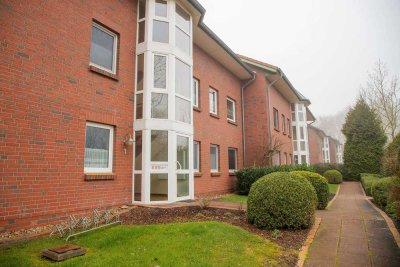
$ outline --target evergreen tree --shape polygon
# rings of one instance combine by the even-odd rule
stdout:
[[[345,123],[343,126],[342,131],[346,138],[346,141],[344,149],[344,165],[349,177],[350,178],[360,179],[360,173],[379,173],[381,168],[382,159],[384,152],[384,148],[387,138],[383,129],[382,124],[377,114],[368,105],[363,98],[360,97],[357,102],[354,108],[350,109],[346,117]]]

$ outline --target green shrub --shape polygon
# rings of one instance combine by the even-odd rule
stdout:
[[[342,175],[343,176],[343,180],[357,180],[351,178],[350,175],[348,175],[346,170],[344,164],[330,163],[319,163],[312,165],[312,166],[317,173],[321,175],[322,175],[328,170],[335,170],[339,171]]]
[[[237,182],[237,193],[244,195],[248,195],[250,189],[253,183],[262,177],[270,173],[283,171],[288,172],[298,170],[310,171],[314,171],[314,168],[305,164],[299,165],[287,165],[267,167],[250,167],[242,169],[236,172]]]
[[[361,175],[361,182],[366,194],[369,196],[373,196],[372,195],[371,191],[373,183],[379,180],[380,176],[375,174],[371,174],[363,173]]]
[[[387,146],[384,152],[384,154],[382,162],[382,171],[383,175],[388,176],[397,175],[400,171],[399,157],[400,147],[400,134],[399,134],[394,137],[394,138],[391,143]]]
[[[254,224],[257,228],[276,229],[284,228],[295,229],[310,227],[314,221],[315,210],[317,205],[317,196],[315,191],[310,182],[304,177],[288,172],[276,172],[267,175],[255,182],[252,186],[249,194],[247,212],[249,222]]]
[[[384,208],[387,206],[389,193],[389,188],[390,186],[393,182],[393,177],[384,177],[386,178],[381,178],[374,181],[372,185],[371,191],[372,195],[374,201],[379,207]]]
[[[342,183],[343,178],[341,173],[339,171],[335,170],[329,170],[325,172],[324,172],[323,176],[327,179],[329,183],[334,184],[338,184]]]
[[[317,173],[306,171],[295,171],[291,172],[291,173],[299,175],[304,177],[311,183],[315,190],[317,195],[318,201],[318,209],[325,209],[328,203],[329,197],[329,189],[328,182],[326,178]]]
[[[389,192],[386,209],[385,209],[388,214],[395,219],[400,219],[400,177],[393,177],[392,183],[391,184],[389,188]]]

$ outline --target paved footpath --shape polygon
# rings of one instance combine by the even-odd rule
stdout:
[[[378,211],[366,200],[359,183],[355,182],[344,182],[341,186],[339,194],[327,211],[318,211],[316,216],[322,218],[321,223],[307,256],[305,266],[378,266],[400,266],[400,250],[395,241],[385,221]]]

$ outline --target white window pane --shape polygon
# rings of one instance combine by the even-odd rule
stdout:
[[[154,58],[154,87],[157,88],[161,88],[165,89],[166,87],[166,69],[167,57],[163,56],[155,55]]]
[[[141,43],[145,41],[145,21],[141,21],[142,22],[139,22],[138,38],[138,43]]]
[[[199,142],[194,141],[193,150],[193,168],[195,171],[199,171]]]
[[[305,151],[306,150],[305,141],[300,141],[300,147],[301,151]]]
[[[142,170],[142,132],[140,131],[136,131],[135,134],[135,170]]]
[[[107,33],[95,26],[92,26],[91,48],[90,53],[90,61],[95,64],[109,70],[113,71],[113,67],[114,45],[114,39],[115,37]]]
[[[154,20],[153,23],[153,41],[156,42],[168,43],[169,41],[169,26],[168,22],[166,22]]]
[[[143,94],[137,94],[136,97],[136,119],[142,119],[143,117]]]
[[[187,123],[191,123],[191,111],[192,107],[191,106],[191,102],[183,99],[179,97],[175,97],[175,120]]]
[[[304,117],[303,112],[300,112],[298,113],[299,121],[304,121]]]
[[[189,174],[177,174],[177,197],[182,197],[189,196]]]
[[[176,93],[190,99],[191,89],[191,81],[190,66],[184,63],[180,60],[176,58],[175,75],[175,79]]]
[[[229,149],[228,152],[229,169],[230,170],[236,170],[237,168],[237,150],[235,149]]]
[[[214,145],[213,144],[210,148],[210,153],[211,169],[213,171],[218,171],[218,147]]]
[[[151,130],[151,161],[158,162],[167,162],[168,160],[168,131],[155,130]]]
[[[212,113],[217,114],[217,92],[214,90],[210,89],[209,94],[209,111]]]
[[[155,5],[155,15],[158,16],[163,17],[167,17],[167,2],[162,0],[156,0]]]
[[[189,55],[190,53],[190,36],[185,33],[177,27],[176,28],[176,38],[175,43],[176,41],[176,46],[180,49],[185,53]]]
[[[142,175],[140,174],[135,174],[134,177],[134,201],[141,201],[142,199],[141,189],[142,185]]]
[[[141,91],[143,90],[143,86],[144,70],[144,54],[141,54],[137,56],[137,84],[136,89],[137,91]]]
[[[84,166],[90,168],[108,168],[109,166],[110,140],[110,135],[111,130],[92,126],[86,126],[85,154]]]
[[[198,107],[198,88],[199,84],[198,80],[194,79],[193,80],[193,87],[192,98],[192,102],[194,106]]]
[[[189,139],[188,137],[178,136],[177,139],[177,169],[182,170],[188,170],[189,168]]]
[[[185,32],[190,33],[190,16],[178,5],[176,5],[176,24],[184,30]]]
[[[168,174],[151,174],[150,177],[150,201],[164,201],[168,200]]]
[[[168,94],[152,93],[151,102],[151,117],[154,118],[164,119],[168,119]]]
[[[146,0],[140,0],[139,3],[139,19],[145,18],[146,4]]]
[[[227,102],[227,115],[228,119],[233,120],[231,121],[235,121],[235,102],[232,102],[234,101],[228,99]]]
[[[301,163],[303,164],[307,163],[307,160],[305,155],[302,155],[301,158]]]
[[[304,127],[300,127],[300,139],[303,140],[304,138]]]

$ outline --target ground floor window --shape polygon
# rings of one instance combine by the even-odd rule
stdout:
[[[200,142],[196,141],[194,141],[193,146],[193,166],[194,172],[199,172],[200,170]]]
[[[235,148],[229,148],[228,151],[229,170],[230,173],[234,173],[237,169],[237,149]]]
[[[281,166],[281,155],[280,151],[276,151],[276,160],[275,165],[279,166],[280,164]]]
[[[154,173],[150,175],[150,201],[167,201],[168,199],[168,174],[166,173],[160,173],[162,174],[156,173]]]
[[[95,173],[102,172],[112,172],[113,150],[113,145],[114,127],[112,126],[96,123],[88,122],[86,125],[85,150],[84,165],[84,171],[88,173],[89,172]]]
[[[210,148],[210,152],[211,172],[218,172],[219,170],[219,146],[217,145],[211,145]]]

